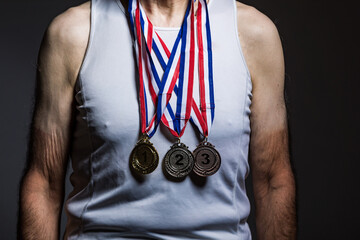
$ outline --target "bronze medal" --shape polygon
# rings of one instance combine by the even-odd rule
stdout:
[[[138,141],[136,145],[132,151],[130,156],[131,166],[133,170],[142,175],[151,173],[155,170],[157,166],[159,161],[159,157],[157,152],[155,148],[148,138],[148,136],[144,136]]]
[[[164,166],[166,173],[175,178],[182,178],[188,175],[192,170],[194,166],[194,158],[191,152],[185,144],[178,142],[171,146],[171,148],[166,154],[164,158]]]
[[[217,172],[220,167],[221,163],[221,158],[219,153],[212,144],[206,141],[205,141],[201,143],[200,143],[194,151],[193,153],[195,160],[195,162],[193,170],[197,175],[204,177],[211,175]]]

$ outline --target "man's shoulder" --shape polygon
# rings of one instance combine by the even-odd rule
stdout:
[[[52,70],[51,66],[56,65],[57,72],[64,71],[67,75],[72,87],[76,80],[88,43],[90,28],[90,2],[83,3],[85,4],[70,8],[53,19],[46,31],[40,48],[38,70],[45,73]]]
[[[82,4],[68,9],[64,12],[54,18],[48,27],[46,32],[46,36],[50,42],[50,44],[54,44],[55,46],[67,48],[75,47],[87,41],[89,33],[90,27],[90,2],[86,2]]]
[[[255,8],[251,6],[238,2],[236,2],[237,12],[237,19],[239,34],[247,43],[256,46],[260,45],[269,44],[278,41],[278,32],[276,27],[274,23],[264,14]]]
[[[244,54],[252,79],[255,84],[259,81],[268,81],[269,77],[264,77],[264,75],[278,75],[280,76],[283,70],[283,56],[281,43],[278,31],[274,23],[265,15],[253,7],[237,2],[237,18],[239,37]]]

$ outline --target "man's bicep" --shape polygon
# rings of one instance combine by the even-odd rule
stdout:
[[[284,61],[281,43],[276,27],[267,17],[259,13],[255,10],[251,10],[252,14],[250,27],[253,23],[252,29],[242,26],[246,36],[241,38],[245,41],[245,48],[244,53],[247,60],[253,84],[253,95],[251,109],[251,127],[250,162],[254,179],[254,185],[257,182],[265,182],[272,178],[272,176],[279,173],[283,166],[288,160],[288,139],[286,109],[284,99]]]
[[[252,113],[251,121],[252,129],[250,147],[250,162],[255,181],[268,181],[283,169],[286,167],[288,160],[288,132],[286,118],[286,111],[285,106],[277,106],[272,112],[265,110],[258,112],[254,109]]]
[[[285,167],[286,162],[288,162],[288,132],[286,108],[283,95],[283,91],[278,91],[275,87],[269,87],[258,91],[254,90],[253,95],[253,100],[251,110],[251,134],[250,153],[251,165],[253,173],[257,180],[263,180],[268,181]]]
[[[72,114],[73,88],[69,80],[69,72],[68,64],[64,49],[66,44],[62,40],[60,26],[55,22],[50,25],[45,35],[39,52],[36,91],[36,100],[31,131],[31,136],[29,146],[29,172],[36,172],[46,180],[50,182],[61,182],[65,174],[71,125]]]

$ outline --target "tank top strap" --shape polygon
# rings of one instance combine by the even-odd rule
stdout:
[[[99,11],[103,11],[108,12],[106,11],[116,10],[119,8],[120,8],[122,12],[126,14],[127,11],[123,5],[120,0],[90,0],[93,7],[94,6],[96,7],[91,10]],[[116,5],[118,6],[115,6]]]
[[[232,38],[231,40],[236,42],[237,48],[242,60],[242,64],[246,71],[248,76],[248,80],[250,81],[250,74],[242,49],[239,37],[237,13],[236,0],[210,0],[208,6],[211,24],[212,29],[220,29],[223,33],[220,37],[221,42],[223,38]],[[251,86],[251,81],[250,84]]]

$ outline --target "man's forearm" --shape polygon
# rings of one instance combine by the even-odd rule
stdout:
[[[59,222],[61,214],[62,200],[59,196],[59,194],[51,190],[48,183],[35,174],[27,174],[24,179],[21,188],[19,220],[18,239],[31,240],[55,240],[59,239]]]
[[[261,184],[263,186],[256,186],[262,189],[256,197],[256,221],[258,240],[292,240],[296,239],[296,222],[295,185],[293,176],[290,171],[277,178],[276,177],[272,178],[269,182]]]

